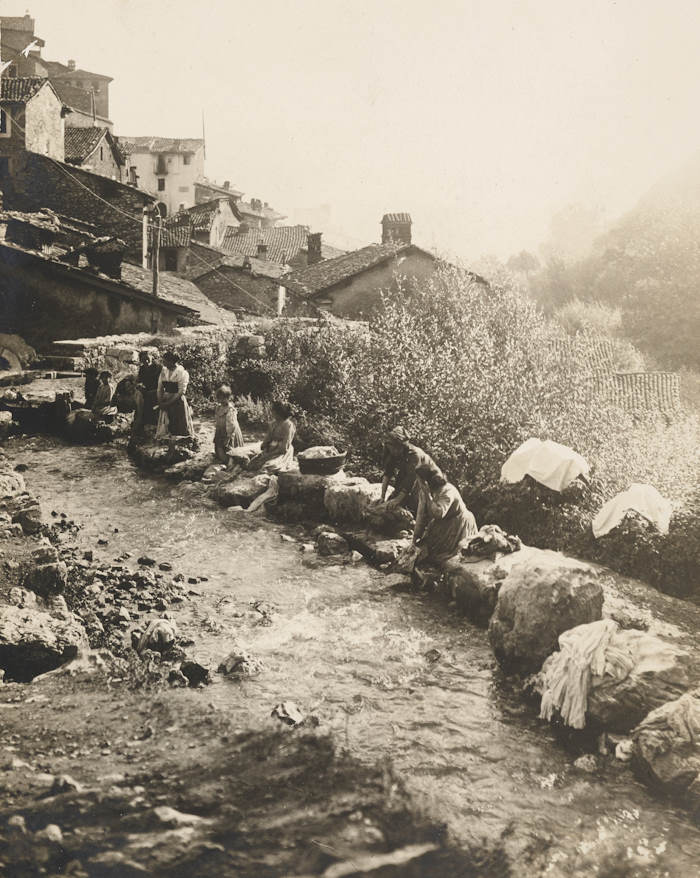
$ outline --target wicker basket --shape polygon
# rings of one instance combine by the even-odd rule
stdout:
[[[347,456],[347,451],[333,457],[315,458],[303,458],[303,452],[297,457],[300,472],[303,474],[316,475],[332,475],[338,473],[344,466]]]

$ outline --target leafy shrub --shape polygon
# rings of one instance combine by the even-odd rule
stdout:
[[[271,419],[269,404],[260,399],[256,399],[249,395],[236,396],[234,402],[237,412],[239,423],[243,426],[247,426],[257,429],[263,429]]]

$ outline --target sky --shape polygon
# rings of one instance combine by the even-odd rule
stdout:
[[[700,149],[698,84],[700,80],[700,4],[695,0],[335,0],[198,0],[0,0],[2,15],[34,15],[37,34],[47,42],[42,56],[110,75],[110,113],[117,134],[198,137],[205,118],[207,175],[270,203],[293,221],[310,221],[330,242],[349,247],[379,240],[381,216],[386,212],[410,212],[416,242],[468,263],[490,253],[504,259],[523,248],[535,251],[547,237],[551,215],[570,203],[597,205],[611,218],[627,210],[658,179]]]

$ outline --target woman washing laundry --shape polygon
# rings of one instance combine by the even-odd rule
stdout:
[[[194,439],[195,434],[189,405],[185,395],[189,381],[189,374],[178,361],[178,356],[173,352],[169,351],[164,354],[162,359],[163,365],[158,382],[157,395],[159,414],[156,436],[157,440],[175,440],[185,438]]]
[[[457,488],[446,480],[444,476],[431,465],[420,464],[415,471],[419,486],[419,498],[415,529],[412,544],[421,548],[421,563],[440,566],[457,552],[466,539],[476,535],[478,530],[474,516],[467,508]]]
[[[261,452],[249,461],[247,465],[248,470],[269,472],[273,473],[286,471],[292,466],[294,453],[294,449],[292,444],[296,431],[296,427],[291,417],[291,409],[284,403],[277,401],[272,403],[273,420],[270,424],[267,434],[262,443]]]

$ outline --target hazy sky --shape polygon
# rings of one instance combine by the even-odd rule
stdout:
[[[294,208],[332,207],[328,241],[345,232],[345,246],[378,240],[380,216],[387,211],[410,211],[416,241],[467,261],[488,252],[506,257],[522,247],[535,248],[546,237],[551,213],[572,201],[603,205],[611,216],[631,206],[650,184],[700,147],[698,84],[700,80],[700,3],[696,0],[405,0],[197,0],[0,0],[2,14],[23,15],[26,3],[46,44],[43,56],[111,75],[111,113],[116,133],[201,136],[202,110],[206,117],[207,171],[294,217]]]

